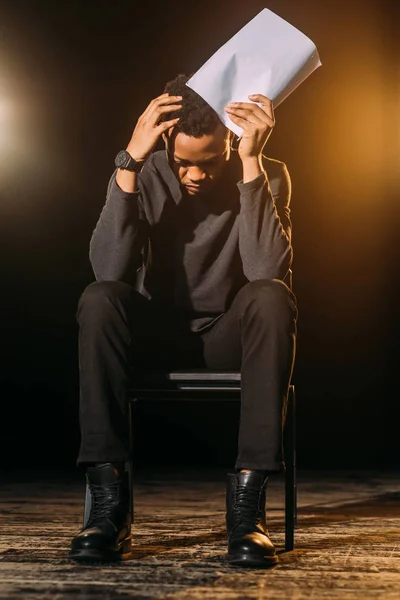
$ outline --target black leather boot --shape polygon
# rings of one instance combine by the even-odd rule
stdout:
[[[88,520],[79,534],[73,539],[69,555],[73,560],[89,562],[107,562],[126,559],[130,557],[131,551],[131,533],[132,511],[131,492],[128,472],[118,473],[110,462],[97,467],[88,468],[86,476],[91,496],[91,506]]]
[[[228,474],[226,504],[226,519],[228,539],[228,562],[234,565],[254,567],[269,567],[276,564],[278,560],[274,546],[269,538],[266,523],[266,489],[267,479],[262,473],[255,471],[233,474]]]

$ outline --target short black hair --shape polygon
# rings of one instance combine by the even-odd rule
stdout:
[[[174,96],[182,96],[182,107],[180,110],[164,114],[161,120],[165,121],[180,117],[180,119],[175,126],[177,131],[196,138],[213,133],[223,123],[214,109],[202,98],[193,90],[185,84],[190,79],[191,75],[179,74],[176,78],[168,82],[165,86],[164,92]]]

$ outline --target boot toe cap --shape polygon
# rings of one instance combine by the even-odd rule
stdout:
[[[251,565],[258,566],[269,566],[277,563],[278,559],[274,546],[268,536],[257,531],[253,531],[236,536],[232,536],[228,544],[228,561],[233,564]]]
[[[111,539],[107,536],[99,529],[95,527],[84,530],[78,534],[74,539],[71,546],[72,550],[112,550],[113,544]]]

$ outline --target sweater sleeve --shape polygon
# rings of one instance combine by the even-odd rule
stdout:
[[[135,285],[136,274],[142,265],[143,259],[143,252],[148,236],[148,224],[144,214],[140,192],[126,193],[119,187],[116,181],[116,171],[109,182],[106,201],[92,236],[90,243],[89,257],[97,281],[108,280],[116,280]]]
[[[277,175],[270,183],[264,173],[249,183],[238,182],[240,196],[239,249],[243,265],[244,273],[249,281],[266,278],[284,280],[292,264],[293,253],[291,243],[290,199],[291,193],[291,185],[290,178],[286,165],[278,162],[279,168]],[[270,192],[273,186],[274,193]]]

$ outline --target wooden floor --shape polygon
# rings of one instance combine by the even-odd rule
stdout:
[[[4,478],[1,487],[0,524],[0,599],[119,599],[145,599],[192,600],[209,598],[214,600],[237,599],[341,600],[378,598],[400,600],[400,483],[397,474],[346,473],[325,475],[302,472],[299,478],[299,525],[296,536],[296,551],[283,553],[283,483],[279,478],[270,484],[268,517],[271,537],[280,552],[280,563],[271,570],[247,570],[229,566],[225,561],[224,502],[224,472],[141,473],[136,486],[135,496],[134,557],[123,564],[90,567],[74,564],[67,557],[70,540],[80,527],[83,504],[83,483],[80,474],[63,473],[56,478],[48,473],[10,474]]]

